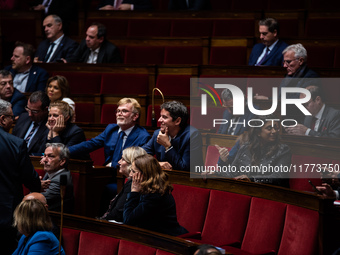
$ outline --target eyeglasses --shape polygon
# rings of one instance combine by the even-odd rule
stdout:
[[[13,115],[5,115],[3,116],[9,117],[14,121],[15,120],[15,116]]]
[[[122,113],[124,115],[130,112],[132,112],[125,109],[122,110],[118,109],[116,110],[116,114]]]
[[[26,105],[25,107],[25,109],[27,112],[31,112],[33,114],[37,114],[42,111],[40,110],[33,110],[29,109]]]
[[[299,59],[297,58],[296,58],[292,60],[283,60],[283,64],[285,64],[290,65],[292,61],[297,60]]]

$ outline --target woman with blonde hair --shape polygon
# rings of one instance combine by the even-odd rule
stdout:
[[[108,209],[104,215],[98,219],[114,221],[119,222],[123,222],[123,216],[124,206],[127,196],[131,191],[131,184],[132,180],[129,176],[132,163],[136,157],[147,154],[143,148],[135,146],[133,146],[123,150],[122,154],[122,158],[118,161],[119,167],[119,173],[125,177],[129,179],[124,185],[120,193],[115,196],[111,201]]]
[[[23,201],[18,205],[14,212],[14,221],[13,226],[17,228],[19,232],[23,234],[18,243],[18,248],[14,251],[13,255],[40,254],[46,254],[55,255],[59,254],[59,242],[55,235],[51,232],[53,225],[48,213],[47,209],[42,202],[36,199],[32,199]],[[65,255],[64,249],[61,246],[61,252],[60,254]]]
[[[177,218],[175,201],[171,193],[173,189],[172,185],[169,183],[168,176],[162,169],[158,161],[152,156],[147,154],[136,158],[132,164],[131,171],[132,181],[131,188],[131,192],[128,194],[124,209],[124,224],[132,225],[135,226],[170,235],[177,236],[188,232],[186,229],[179,225]]]
[[[73,115],[73,111],[71,107],[65,102],[61,101],[57,101],[50,104],[49,108],[48,119],[46,125],[49,130],[47,137],[47,143],[62,143],[69,147],[76,144],[86,141],[85,135],[83,130],[73,123],[71,121]],[[83,153],[72,158],[83,159],[90,159],[89,154],[87,153]]]

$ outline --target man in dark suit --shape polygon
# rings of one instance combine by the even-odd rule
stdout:
[[[211,9],[210,0],[170,0],[169,2],[168,9],[171,10],[192,10],[196,11],[201,10],[209,10]]]
[[[28,92],[33,92],[38,90],[45,91],[46,83],[49,76],[46,70],[45,70],[40,67],[33,65],[34,55],[34,49],[32,45],[20,42],[16,42],[14,51],[11,60],[13,65],[4,68],[12,73],[13,77],[14,88],[18,89],[21,93]]]
[[[31,94],[28,100],[26,108],[26,112],[21,114],[14,128],[13,129],[12,134],[23,139],[27,142],[28,153],[31,155],[42,155],[45,150],[46,146],[45,145],[48,132],[49,131],[46,125],[48,113],[48,108],[50,101],[48,97],[45,92],[40,91],[36,91]]]
[[[11,103],[13,111],[14,116],[18,116],[23,112],[25,111],[25,106],[27,101],[25,95],[23,94],[13,87],[13,80],[12,75],[9,71],[5,70],[0,70],[0,99],[2,99]]]
[[[16,247],[16,229],[12,227],[12,221],[14,209],[21,201],[23,197],[23,183],[31,191],[35,191],[39,192],[41,188],[39,177],[35,171],[27,152],[26,144],[23,140],[8,133],[12,125],[14,117],[10,103],[0,99],[0,182],[0,238],[1,254],[12,254]]]
[[[249,58],[248,65],[253,66],[253,65],[260,66],[282,66],[283,60],[282,51],[289,45],[284,42],[278,38],[279,28],[279,24],[275,19],[271,18],[266,18],[268,19],[260,20],[259,25],[259,31],[260,35],[261,43],[255,45],[252,50],[251,54]]]
[[[284,61],[284,67],[287,71],[287,74],[280,85],[280,92],[282,87],[299,87],[306,88],[307,86],[314,85],[321,86],[318,78],[320,76],[315,72],[307,67],[307,52],[305,48],[304,48],[302,44],[294,44],[287,47],[282,53],[284,58],[283,63]],[[299,98],[300,94],[298,93],[289,93],[286,98]]]
[[[150,0],[103,0],[99,3],[98,10],[148,10],[152,9],[152,5]]]
[[[50,211],[61,211],[61,204],[60,191],[61,193],[60,181],[61,175],[66,175],[67,181],[65,193],[64,198],[64,212],[69,213],[73,213],[74,201],[74,195],[72,177],[70,172],[65,167],[69,159],[69,151],[67,147],[63,144],[59,143],[47,143],[45,152],[41,162],[44,166],[45,175],[41,181],[41,185],[43,189],[44,189],[42,193],[47,200],[48,207]]]
[[[161,123],[161,128],[155,131],[149,142],[145,145],[143,147],[148,154],[155,155],[163,169],[168,169],[190,171],[190,167],[199,166],[203,166],[202,155],[202,142],[201,135],[197,129],[187,124],[188,116],[187,108],[181,102],[175,101],[170,101],[162,104],[161,107],[161,115],[158,121]]]
[[[87,30],[86,35],[86,39],[84,39],[71,57],[63,60],[66,64],[68,62],[89,63],[93,64],[100,63],[118,63],[122,62],[119,50],[115,45],[106,40],[106,27],[102,24],[96,22],[91,24],[91,25]]]
[[[280,85],[278,98],[281,99],[281,89],[284,87],[296,87],[305,88],[311,85],[321,86],[319,79],[316,79],[320,76],[315,72],[307,67],[307,52],[305,48],[304,48],[302,44],[294,44],[289,46],[282,52],[284,60],[283,59],[284,67],[287,71],[287,73],[282,81]],[[294,98],[299,98],[300,94],[298,93],[287,93],[286,97],[291,99]],[[253,98],[263,100],[269,99],[268,97],[261,95],[257,95]]]
[[[56,62],[62,58],[66,58],[70,57],[78,46],[78,43],[66,36],[63,31],[63,25],[62,21],[60,17],[56,15],[49,15],[44,19],[43,24],[44,29],[45,33],[47,39],[41,42],[38,47],[35,55],[34,62],[45,62],[47,63]]]
[[[318,137],[327,137],[340,138],[340,111],[328,106],[324,102],[324,96],[320,87],[318,86],[310,86],[306,88],[311,92],[311,97],[310,101],[304,104],[306,108],[313,116],[306,116],[303,124],[298,124],[294,127],[290,127],[286,128],[287,133],[293,135],[304,135]],[[304,94],[300,94],[300,98],[304,98],[306,96]]]

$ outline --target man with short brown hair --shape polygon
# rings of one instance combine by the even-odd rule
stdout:
[[[13,65],[4,68],[12,73],[13,79],[14,88],[18,89],[21,93],[28,92],[33,92],[38,90],[45,91],[46,83],[49,76],[46,70],[33,64],[34,56],[35,51],[32,45],[20,42],[16,42],[14,51],[11,60]]]

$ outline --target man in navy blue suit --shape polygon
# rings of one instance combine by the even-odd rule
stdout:
[[[190,167],[199,166],[203,166],[202,155],[202,140],[200,132],[195,128],[187,124],[188,116],[187,108],[181,102],[175,101],[170,101],[162,104],[161,109],[160,117],[158,121],[161,123],[160,129],[156,130],[149,142],[145,145],[143,147],[148,154],[155,155],[163,169],[168,169],[190,171]]]
[[[90,140],[69,147],[70,153],[72,157],[86,153],[89,153],[100,148],[104,147],[105,161],[105,165],[116,168],[122,155],[122,150],[131,146],[142,146],[149,140],[150,136],[147,130],[137,124],[137,121],[140,116],[141,107],[137,100],[132,98],[123,98],[118,102],[118,106],[116,113],[117,124],[109,124],[101,134]]]
[[[253,66],[282,66],[283,60],[282,51],[289,45],[284,42],[278,38],[279,29],[279,25],[276,19],[270,18],[259,21],[259,31],[260,35],[261,43],[255,45],[252,50],[249,60],[248,65]]]
[[[63,23],[60,17],[56,15],[49,15],[44,19],[43,24],[44,29],[46,37],[46,39],[40,43],[38,47],[35,55],[34,62],[45,62],[47,63],[56,62],[62,58],[66,58],[70,57],[78,46],[78,43],[66,36],[63,31]]]
[[[20,42],[16,42],[14,51],[11,60],[13,65],[4,68],[12,73],[13,77],[14,88],[18,89],[21,93],[28,92],[33,92],[38,90],[45,91],[46,83],[49,76],[46,70],[40,67],[33,65],[34,55],[34,49],[32,45]]]
[[[8,132],[12,126],[14,116],[9,102],[0,99],[0,182],[0,238],[1,254],[12,254],[17,245],[16,240],[16,229],[12,227],[13,212],[16,207],[21,201],[23,197],[23,184],[32,191],[40,192],[41,186],[39,177],[32,164],[27,152],[27,149],[25,141],[8,133]]]
[[[0,70],[0,99],[2,99],[11,103],[14,116],[18,116],[25,111],[26,102],[27,102],[25,95],[23,94],[13,87],[13,80],[12,75],[9,71],[5,70]]]

